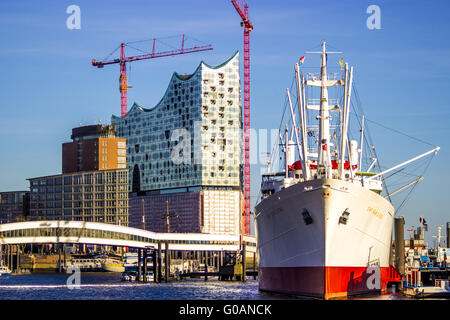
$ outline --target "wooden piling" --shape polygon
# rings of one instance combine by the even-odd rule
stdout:
[[[58,256],[59,254],[58,261],[58,269],[60,270],[58,270],[61,274],[62,270],[62,265],[61,252],[61,248],[59,245],[58,250]]]
[[[63,269],[66,270],[67,268],[66,250],[66,246],[64,243],[63,248],[63,259],[64,257],[63,265]]]
[[[185,255],[185,251],[181,251],[181,257],[182,261],[181,268],[181,274],[184,274],[184,263]]]
[[[404,234],[404,217],[394,218],[395,240],[395,264],[397,271],[402,275],[406,274],[405,273],[405,250],[404,245],[405,247]]]
[[[204,254],[204,263],[205,265],[204,272],[205,274],[204,279],[205,283],[208,279],[207,272],[208,274],[208,260],[207,251],[205,251]]]
[[[157,272],[158,264],[157,255],[157,251],[155,250],[154,249],[152,253],[153,269],[153,276],[155,284],[157,282],[158,282]]]
[[[159,241],[158,246],[158,278],[158,283],[161,283],[162,279],[162,268],[161,264],[162,262],[162,258],[161,253],[162,255],[161,248],[161,244]]]
[[[143,249],[143,282],[146,283],[147,281],[147,250],[145,249]]]
[[[253,279],[256,280],[256,273],[257,275],[256,270],[256,252],[254,252],[253,255],[253,270],[254,272]]]
[[[8,245],[7,248],[7,264],[8,268],[12,271],[11,256],[11,245]]]
[[[170,265],[169,252],[169,245],[167,241],[165,243],[165,282],[167,283],[169,280]]]
[[[16,245],[16,272],[20,272],[20,268],[19,257],[20,256],[19,253],[19,245]]]
[[[9,254],[8,247],[10,246],[6,245],[5,245],[4,249],[5,253],[3,258],[5,265],[9,267]]]
[[[142,253],[140,247],[138,250],[138,276],[137,281],[142,281],[140,280],[141,278],[141,263]]]
[[[245,282],[246,280],[246,243],[242,244],[242,277],[242,282]]]

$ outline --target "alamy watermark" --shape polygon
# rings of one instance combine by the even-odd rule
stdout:
[[[366,285],[369,290],[381,290],[381,274],[380,267],[378,266],[371,266],[367,268],[366,272],[369,276],[366,281]]]
[[[170,140],[172,144],[170,151],[170,160],[176,165],[197,165],[201,164],[218,165],[222,165],[224,160],[227,163],[237,161],[242,165],[244,157],[243,130],[238,128],[229,127],[222,132],[207,127],[200,121],[195,121],[193,127],[192,131],[185,128],[180,128],[172,130],[170,136]],[[251,165],[261,165],[266,166],[268,162],[268,157],[275,145],[280,144],[279,129],[258,129],[250,128],[245,134],[250,137],[250,157],[249,161]],[[295,146],[292,140],[290,144],[294,148]]]
[[[381,29],[381,10],[379,6],[375,5],[369,5],[367,8],[366,13],[371,15],[367,18],[366,23],[366,25],[369,30],[380,29]]]
[[[72,274],[68,277],[66,284],[68,289],[71,290],[76,289],[80,289],[81,279],[81,272],[79,267],[75,266],[69,266],[67,269],[66,273],[68,274]]]
[[[66,25],[69,30],[80,29],[81,29],[81,10],[79,6],[77,5],[71,5],[67,7],[66,12],[66,13],[71,15],[66,19]]]

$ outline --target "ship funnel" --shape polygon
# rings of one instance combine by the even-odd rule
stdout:
[[[288,165],[292,165],[295,161],[295,145],[294,141],[290,140],[288,141],[287,154],[287,163]]]

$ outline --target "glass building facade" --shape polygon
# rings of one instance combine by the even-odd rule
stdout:
[[[153,109],[146,109],[135,104],[124,117],[112,116],[111,123],[117,127],[117,136],[127,138],[127,162],[130,169],[129,182],[133,193],[144,194],[191,191],[209,188],[239,190],[241,185],[241,131],[242,127],[240,97],[239,56],[237,51],[233,56],[221,65],[213,67],[201,62],[193,74],[187,75],[173,74],[168,87],[160,102]]]

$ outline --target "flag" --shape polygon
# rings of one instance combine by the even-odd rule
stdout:
[[[426,220],[422,217],[421,216],[419,220],[423,227],[424,231],[428,231],[428,226]]]
[[[299,60],[299,65],[302,65],[305,59],[305,56],[302,56]]]
[[[343,66],[343,58],[340,58],[339,63],[342,71],[343,69],[344,71]]]

